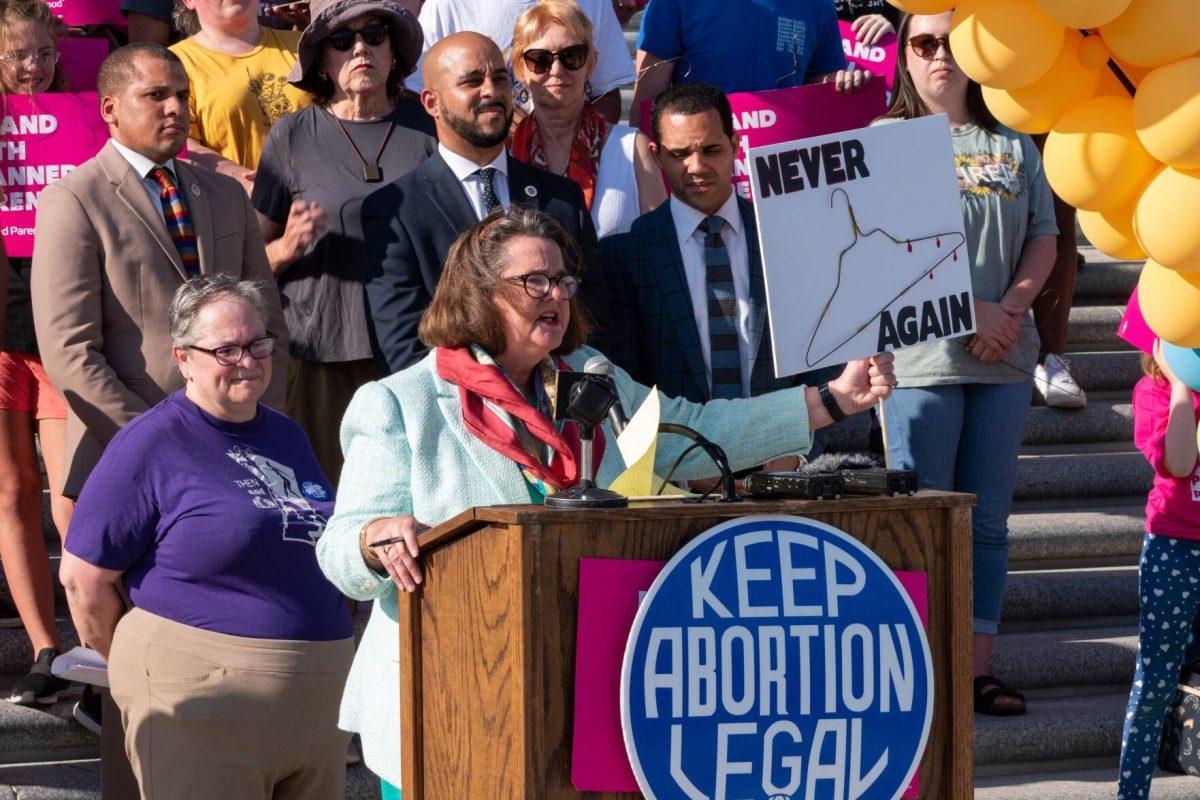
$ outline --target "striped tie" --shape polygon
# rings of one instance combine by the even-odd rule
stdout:
[[[706,271],[706,294],[708,309],[708,331],[710,346],[710,368],[713,399],[741,398],[743,394],[742,367],[737,324],[738,312],[730,258],[721,234],[725,222],[720,216],[709,216],[698,226],[705,231],[704,256]]]
[[[165,222],[179,255],[187,277],[192,278],[200,273],[198,251],[194,228],[182,196],[170,172],[164,167],[156,167],[148,173],[160,186],[159,194]]]

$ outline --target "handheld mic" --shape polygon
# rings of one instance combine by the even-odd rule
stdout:
[[[628,418],[624,411],[613,377],[615,369],[611,361],[601,354],[589,359],[584,366],[584,373],[605,377],[612,391],[615,399],[608,411],[608,418],[615,435],[620,436],[628,423]]]

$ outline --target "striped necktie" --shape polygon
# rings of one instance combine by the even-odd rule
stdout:
[[[484,216],[490,214],[493,210],[501,205],[495,190],[494,180],[497,169],[493,167],[490,166],[478,169],[477,174],[481,176],[482,196],[484,207]]]
[[[200,267],[194,227],[182,196],[169,170],[163,167],[156,167],[148,174],[160,185],[159,195],[165,222],[179,255],[187,277],[191,278],[200,274]]]
[[[711,394],[714,399],[742,398],[743,394],[743,376],[737,324],[738,317],[737,304],[730,259],[721,234],[726,221],[718,216],[709,216],[698,226],[705,231],[704,250],[710,355]]]

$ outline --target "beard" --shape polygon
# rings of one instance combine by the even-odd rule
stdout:
[[[490,148],[505,141],[512,122],[514,112],[512,107],[506,107],[500,102],[493,101],[478,104],[471,109],[471,116],[458,116],[450,113],[443,103],[440,108],[441,115],[451,129],[471,146],[481,148]],[[478,120],[479,112],[494,108],[505,110],[504,123],[496,132],[485,131],[480,125]]]

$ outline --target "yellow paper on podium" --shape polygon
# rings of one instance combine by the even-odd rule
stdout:
[[[668,483],[659,495],[659,488],[663,486],[664,480],[654,474],[657,435],[660,418],[660,403],[656,388],[652,388],[649,394],[634,414],[617,440],[617,444],[627,468],[608,488],[631,499],[639,499],[656,497],[687,496],[691,494]]]

